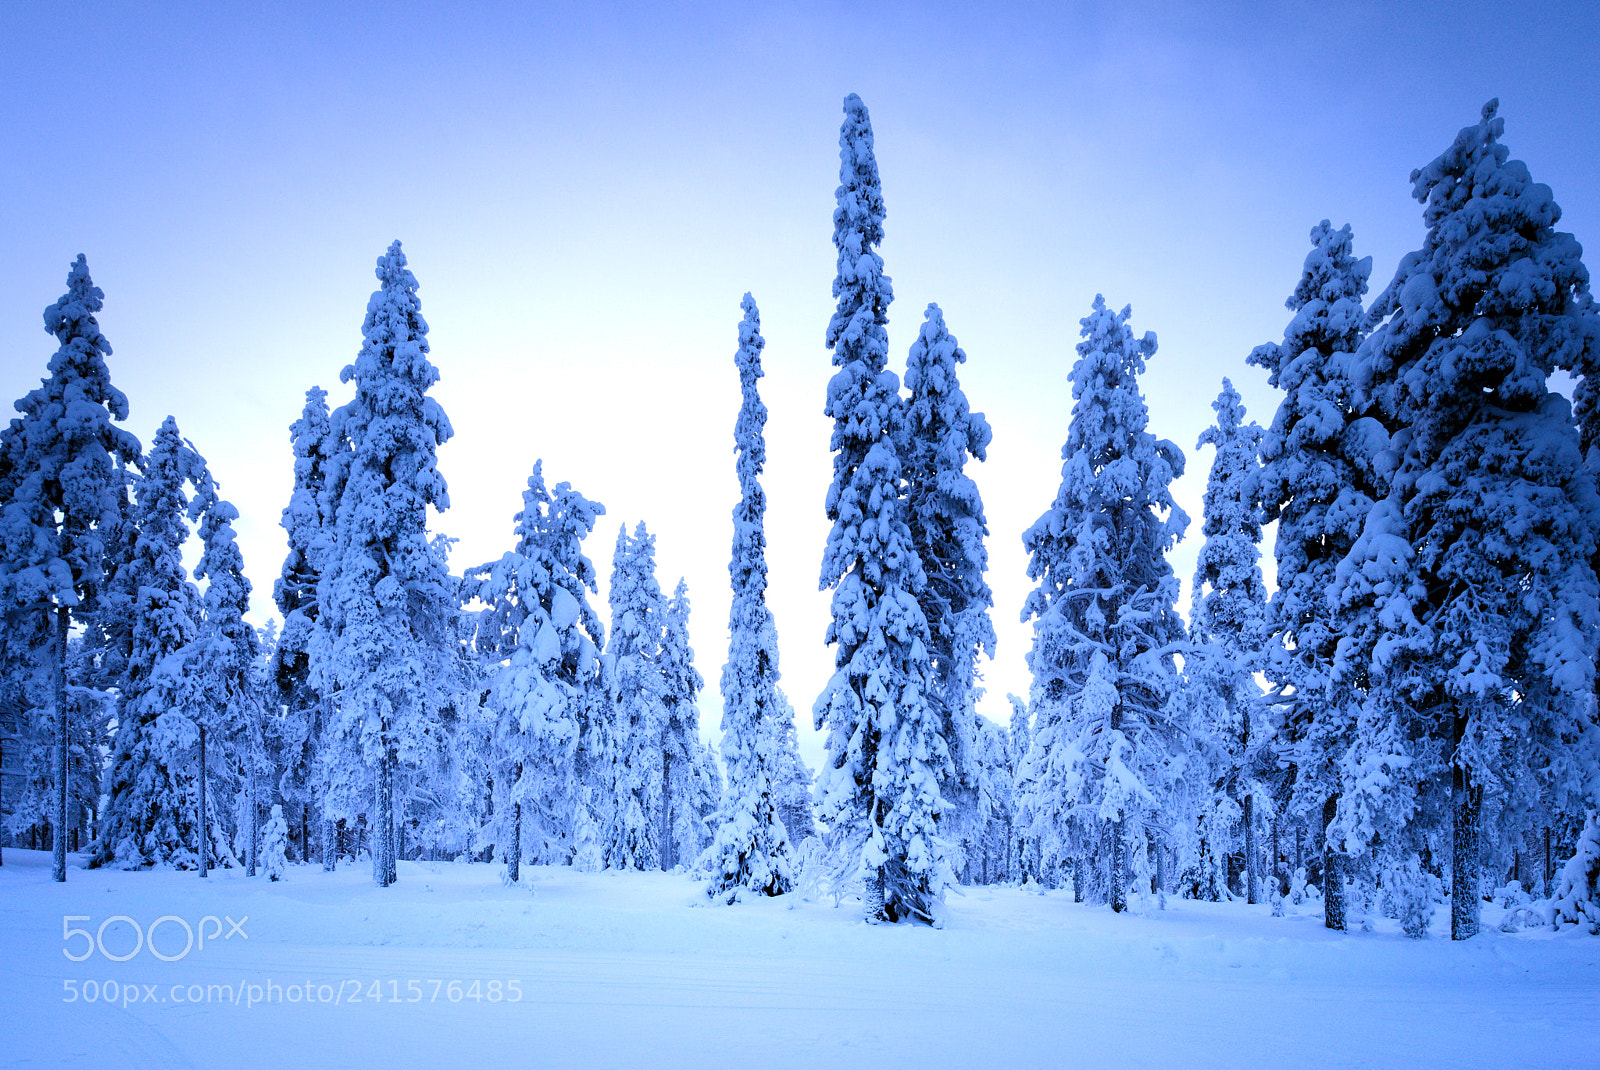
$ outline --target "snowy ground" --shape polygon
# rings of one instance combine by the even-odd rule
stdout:
[[[1310,913],[1274,919],[1266,907],[1182,902],[1136,917],[1010,888],[969,889],[951,896],[948,927],[867,926],[850,903],[769,901],[724,908],[702,905],[697,886],[679,875],[531,870],[530,889],[502,887],[495,866],[401,863],[399,885],[379,891],[360,867],[330,875],[298,866],[278,885],[232,873],[71,871],[65,886],[50,882],[47,854],[6,849],[0,884],[0,1065],[10,1067],[573,1067],[815,1068],[1232,1067],[1600,1067],[1600,940],[1567,930],[1411,942],[1383,921],[1371,933],[1331,934]],[[123,957],[135,948],[135,929],[117,914],[156,931],[155,957],[147,944],[122,963],[88,950],[97,931],[106,953]],[[185,956],[185,924],[206,934]]]

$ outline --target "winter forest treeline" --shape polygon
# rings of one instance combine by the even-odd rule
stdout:
[[[446,537],[428,532],[426,510],[450,507],[436,453],[453,429],[429,390],[437,380],[414,278],[398,241],[381,257],[343,407],[314,385],[290,428],[295,489],[281,516],[289,551],[272,589],[282,623],[252,629],[233,507],[170,415],[146,448],[132,433],[95,317],[103,302],[81,255],[44,323],[60,347],[0,438],[0,733],[5,749],[0,809],[9,843],[52,848],[60,881],[70,848],[97,866],[243,867],[279,880],[287,864],[370,864],[378,885],[394,883],[399,859],[497,860],[514,884],[524,864],[687,871],[718,901],[795,892],[861,897],[870,918],[938,923],[952,883],[1032,882],[1119,910],[1158,907],[1169,897],[1318,902],[1331,929],[1380,911],[1417,936],[1445,903],[1456,939],[1474,935],[1485,895],[1528,909],[1509,916],[1600,930],[1596,647],[1600,640],[1600,328],[1580,250],[1549,191],[1507,153],[1494,101],[1412,180],[1426,234],[1375,296],[1349,226],[1316,225],[1282,336],[1247,354],[1283,395],[1268,427],[1251,422],[1227,378],[1196,451],[1212,450],[1188,621],[1167,553],[1190,525],[1171,493],[1186,452],[1151,429],[1139,380],[1159,348],[1100,295],[1080,323],[1060,485],[1027,531],[1032,690],[1004,726],[977,715],[978,659],[995,649],[986,573],[988,525],[971,464],[984,461],[992,430],[960,389],[963,351],[933,304],[897,377],[885,332],[894,291],[879,254],[885,213],[867,107],[846,98],[834,230],[836,311],[826,327],[833,468],[819,586],[830,593],[835,672],[811,707],[827,756],[816,776],[800,760],[767,591],[760,312],[746,294],[738,327],[731,597],[719,753],[702,743],[687,585],[665,592],[647,525],[617,531],[604,622],[586,542],[607,510],[534,463],[502,557],[452,574]],[[1275,591],[1263,581],[1261,539],[1274,524]],[[1550,388],[1557,371],[1577,382],[1571,401]]]

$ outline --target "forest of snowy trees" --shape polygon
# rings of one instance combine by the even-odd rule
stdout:
[[[98,867],[236,867],[278,881],[296,865],[369,865],[379,887],[397,881],[399,859],[493,861],[517,884],[526,865],[683,871],[718,902],[791,893],[860,896],[869,918],[939,923],[952,884],[1029,883],[1120,910],[1157,908],[1170,897],[1318,903],[1330,929],[1379,912],[1420,936],[1438,907],[1458,940],[1475,935],[1486,895],[1600,933],[1600,582],[1600,324],[1577,239],[1561,230],[1553,193],[1507,153],[1495,102],[1411,179],[1426,231],[1376,296],[1350,228],[1317,223],[1281,336],[1244,355],[1282,395],[1268,425],[1254,423],[1226,377],[1195,453],[1212,450],[1187,622],[1169,552],[1191,527],[1171,488],[1194,458],[1151,426],[1139,379],[1161,353],[1127,308],[1094,294],[1075,349],[1059,486],[1036,488],[1042,514],[1021,534],[1034,587],[1022,606],[993,605],[979,472],[994,432],[960,387],[964,350],[933,303],[898,375],[891,368],[883,199],[868,109],[854,94],[845,99],[834,228],[836,309],[823,335],[834,367],[822,408],[834,423],[819,585],[832,601],[827,635],[784,638],[833,648],[833,673],[810,707],[826,756],[815,775],[801,760],[768,592],[761,314],[746,293],[736,333],[731,593],[718,748],[705,744],[687,584],[657,577],[655,537],[643,521],[618,528],[604,608],[585,542],[607,511],[530,458],[531,472],[501,558],[452,572],[449,539],[427,527],[451,502],[437,453],[454,431],[429,389],[437,382],[415,277],[397,240],[379,259],[358,355],[338,373],[355,395],[336,409],[317,385],[287,427],[295,482],[281,519],[289,547],[272,589],[281,620],[253,628],[234,507],[172,415],[141,443],[96,319],[104,298],[79,255],[44,323],[60,347],[0,438],[0,809],[5,843],[54,850],[54,879],[66,881],[69,850]],[[1001,725],[977,713],[980,658],[995,655],[994,611],[1032,622],[1031,690]],[[1264,579],[1262,538],[1270,532],[1276,583]]]

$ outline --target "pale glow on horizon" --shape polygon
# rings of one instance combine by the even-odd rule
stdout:
[[[54,347],[40,323],[80,251],[103,290],[112,379],[131,399],[130,429],[146,442],[171,412],[233,501],[260,624],[286,549],[278,520],[292,482],[287,432],[313,383],[342,403],[378,255],[398,236],[420,282],[441,401],[457,432],[439,455],[452,500],[436,529],[455,537],[455,570],[501,555],[533,460],[608,509],[586,549],[605,583],[618,524],[644,520],[657,537],[662,588],[688,577],[705,736],[719,735],[718,677],[725,657],[739,298],[754,293],[765,337],[771,599],[806,761],[821,758],[808,710],[830,671],[827,593],[817,591],[831,462],[824,402],[840,100],[857,91],[872,113],[888,216],[882,253],[896,292],[889,334],[896,371],[933,301],[968,354],[961,384],[995,429],[989,460],[972,468],[986,504],[999,657],[984,667],[987,716],[1008,718],[1007,691],[1026,695],[1023,531],[1052,500],[1058,481],[1078,324],[1098,292],[1161,340],[1144,382],[1154,432],[1179,444],[1190,462],[1177,494],[1192,523],[1173,565],[1188,589],[1211,450],[1193,449],[1224,375],[1233,379],[1255,421],[1269,422],[1279,397],[1244,357],[1258,343],[1280,339],[1312,224],[1350,222],[1377,292],[1424,233],[1408,179],[1497,95],[1511,152],[1552,189],[1579,241],[1597,233],[1600,198],[1593,153],[1600,117],[1595,6],[1558,3],[1492,21],[1484,4],[1296,5],[1215,15],[1208,6],[1078,4],[980,16],[963,5],[893,8],[841,3],[752,12],[734,4],[679,14],[643,4],[531,13],[516,5],[395,12],[390,5],[308,7],[262,19],[209,9],[151,12],[130,7],[0,12],[0,394],[17,399],[36,384]]]

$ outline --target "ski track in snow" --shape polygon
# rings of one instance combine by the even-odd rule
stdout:
[[[220,870],[202,882],[194,873],[71,870],[65,886],[49,881],[49,855],[8,849],[0,872],[0,1067],[453,1067],[497,1063],[560,1068],[686,1067],[1280,1067],[1309,1059],[1334,1067],[1600,1067],[1600,941],[1573,931],[1499,934],[1497,908],[1485,905],[1486,934],[1463,945],[1448,941],[1443,909],[1432,939],[1413,943],[1380,918],[1370,933],[1331,934],[1310,911],[1274,920],[1267,907],[1170,901],[1168,910],[1117,918],[1106,908],[1004,887],[953,891],[946,930],[863,924],[857,904],[776,900],[722,907],[701,904],[698,884],[678,875],[528,868],[524,887],[502,887],[496,866],[402,862],[399,885],[380,891],[362,864],[331,874],[296,865],[278,885]],[[141,952],[126,962],[64,959],[63,915],[89,915],[88,929],[119,913],[146,927],[159,916],[247,918],[247,938],[215,939],[174,963]],[[337,986],[339,1002],[245,1004],[246,984]],[[128,1006],[64,1001],[65,980],[135,983],[142,999]],[[520,980],[521,1002],[449,1001],[447,985]],[[237,1002],[182,1003],[169,998],[174,986],[231,986]],[[111,952],[125,953],[133,936],[121,923],[105,932]],[[176,953],[182,933],[168,922],[160,934],[163,952]],[[411,979],[421,981],[421,1002],[391,1002],[391,980],[403,1001]],[[382,1000],[347,998],[379,981]],[[151,983],[162,1002],[144,1001]]]

